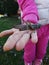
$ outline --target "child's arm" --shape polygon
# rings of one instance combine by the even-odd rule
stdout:
[[[35,23],[33,24],[37,23],[39,18],[38,15],[37,6],[36,8],[35,0],[18,0],[18,5],[19,3],[20,8],[22,11],[23,12],[22,19],[25,23],[28,22]]]

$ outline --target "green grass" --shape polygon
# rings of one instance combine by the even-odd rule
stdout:
[[[19,52],[18,52],[14,49],[10,51],[6,52],[5,53],[2,49],[2,45],[3,46],[8,37],[9,36],[1,38],[0,39],[0,65],[23,65],[23,51]],[[19,24],[20,24],[20,20],[16,20],[18,19],[14,17],[9,17],[11,18],[0,18],[0,32],[4,30],[6,30],[12,28],[14,25]]]
[[[23,51],[18,52],[14,49],[10,51],[6,52],[3,51],[2,48],[4,44],[8,37],[9,36],[1,38],[0,39],[0,65],[24,65],[23,60]],[[12,28],[14,25],[19,24],[20,24],[20,20],[19,20],[15,17],[10,17],[6,18],[0,18],[0,32],[4,30],[6,30]],[[43,64],[44,65],[49,65],[49,48],[47,48],[47,53],[44,59]]]

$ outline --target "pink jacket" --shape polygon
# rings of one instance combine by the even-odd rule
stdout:
[[[22,12],[23,12],[22,19],[24,22],[28,22],[26,21],[30,22],[34,23],[34,24],[38,22],[39,19],[38,14],[37,8],[35,3],[34,0],[18,0],[18,3]]]

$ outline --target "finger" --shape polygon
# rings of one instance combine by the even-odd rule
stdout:
[[[23,48],[24,50],[24,48],[28,41],[30,37],[30,33],[25,33],[21,38],[16,44],[16,49],[17,51],[21,51]]]
[[[33,31],[31,34],[31,40],[33,43],[37,43],[38,41],[37,31]]]
[[[20,38],[23,34],[25,32],[21,32],[17,31],[18,32],[13,33],[7,40],[3,47],[3,50],[6,51],[13,49],[16,43]]]
[[[7,30],[6,30],[0,33],[0,37],[3,37],[4,36],[13,34],[15,31],[19,31],[19,29],[11,28],[13,29]]]

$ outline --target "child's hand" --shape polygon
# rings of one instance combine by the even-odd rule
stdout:
[[[7,36],[5,35],[10,35],[3,47],[3,50],[6,51],[13,49],[15,46],[17,51],[18,49],[18,51],[23,49],[25,45],[29,39],[30,37],[30,33],[27,32],[29,31],[19,31],[19,29],[11,28],[13,29],[7,30],[6,30],[0,33],[0,37]]]
[[[3,50],[6,51],[13,49],[15,46],[16,50],[20,51],[21,50],[23,49],[30,38],[30,35],[31,35],[31,39],[35,44],[37,41],[35,40],[35,37],[38,38],[36,37],[36,32],[34,37],[34,33],[32,33],[32,31],[29,30],[26,30],[26,31],[19,31],[19,29],[15,29],[14,27],[13,29],[7,30],[0,33],[0,37],[6,36],[6,35],[10,35],[3,47]],[[11,35],[10,34],[11,34]],[[35,41],[36,41],[36,42]]]

